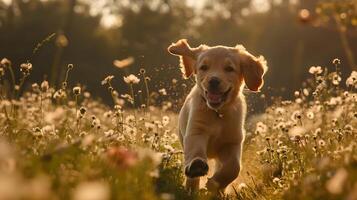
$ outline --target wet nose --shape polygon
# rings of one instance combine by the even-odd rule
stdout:
[[[219,78],[215,77],[212,77],[209,81],[209,89],[217,89],[220,83],[221,82]]]

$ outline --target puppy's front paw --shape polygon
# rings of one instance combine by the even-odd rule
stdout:
[[[203,159],[197,158],[190,163],[190,164],[185,167],[185,175],[191,178],[200,177],[200,176],[204,176],[208,173],[208,169],[209,169],[208,165]]]

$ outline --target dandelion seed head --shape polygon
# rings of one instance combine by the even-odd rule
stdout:
[[[85,107],[81,107],[79,110],[81,115],[83,116],[83,114],[84,116],[87,110]]]
[[[324,147],[326,144],[327,143],[323,140],[321,138],[318,142],[319,146]]]
[[[68,70],[72,70],[74,67],[74,65],[72,64],[68,64],[67,67]]]
[[[81,93],[81,87],[77,86],[73,88],[73,93],[76,95],[80,95]]]
[[[335,65],[340,65],[341,63],[340,59],[336,58],[331,62]]]
[[[147,71],[143,68],[141,68],[139,72],[140,72],[140,74],[144,75],[146,72]]]

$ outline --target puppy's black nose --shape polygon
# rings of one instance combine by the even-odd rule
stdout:
[[[209,81],[209,89],[217,89],[220,83],[221,82],[219,78],[215,77],[212,77]]]

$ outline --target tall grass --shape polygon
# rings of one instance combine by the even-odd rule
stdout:
[[[21,81],[13,80],[13,69],[9,60],[2,59],[0,69],[0,199],[72,199],[76,200],[135,199],[322,199],[357,199],[357,181],[356,127],[357,121],[357,72],[353,72],[346,81],[341,79],[339,60],[335,60],[330,68],[316,67],[310,68],[311,78],[304,83],[304,88],[295,92],[295,99],[291,100],[277,101],[266,109],[263,114],[250,117],[249,123],[254,124],[248,131],[243,158],[243,169],[238,180],[227,189],[227,194],[216,198],[203,188],[195,194],[188,194],[183,187],[184,177],[182,171],[182,151],[177,138],[177,114],[170,111],[168,104],[155,107],[149,104],[150,92],[145,71],[141,72],[142,78],[131,74],[123,78],[131,89],[129,94],[121,94],[111,82],[114,76],[108,76],[101,82],[112,96],[114,106],[110,107],[92,98],[90,93],[82,87],[67,85],[73,65],[68,65],[66,76],[61,87],[57,90],[45,80],[40,83],[26,83],[26,78],[31,74],[30,62],[20,66],[23,75]],[[133,84],[143,84],[148,97],[140,102],[145,105],[144,109],[133,107],[138,91],[134,90]],[[32,85],[24,91],[15,86]]]

